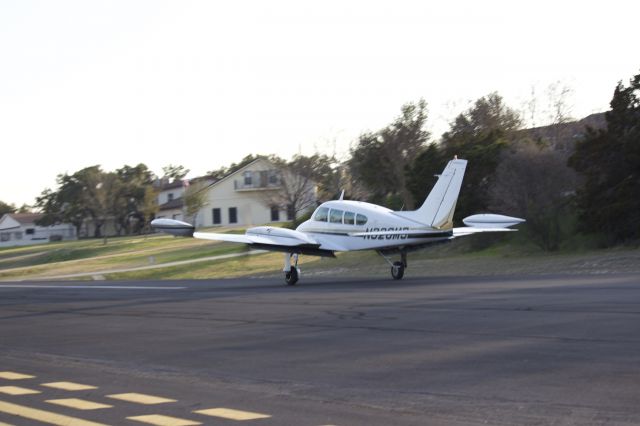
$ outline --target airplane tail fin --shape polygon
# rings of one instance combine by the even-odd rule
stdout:
[[[401,216],[422,223],[437,229],[448,229],[453,227],[453,215],[461,187],[463,178],[467,163],[467,160],[454,158],[447,165],[438,180],[421,207],[415,211],[403,212],[395,212]]]

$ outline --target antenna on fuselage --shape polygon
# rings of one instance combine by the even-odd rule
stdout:
[[[339,200],[343,200],[345,192],[343,189],[340,195]]]

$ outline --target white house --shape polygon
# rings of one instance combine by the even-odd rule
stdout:
[[[206,176],[192,179],[190,183],[203,182],[206,191],[205,204],[195,217],[195,227],[228,226],[247,226],[278,222],[292,221],[291,213],[286,205],[273,205],[274,194],[282,190],[281,174],[270,161],[264,158],[259,158],[216,181]],[[180,220],[184,220],[184,199],[185,185],[180,181],[170,183],[164,183],[160,188],[158,198],[159,210],[156,217]],[[315,184],[313,184],[312,192],[315,200]]]
[[[183,197],[185,189],[183,182],[178,180],[171,183],[166,183],[161,185],[158,195],[158,202],[159,210],[156,218],[167,218],[179,220],[184,220],[183,213]]]
[[[43,214],[21,213],[10,213],[3,215],[0,219],[0,247],[45,243],[50,241],[73,240],[77,239],[75,227],[71,224],[61,224],[49,226],[39,226],[34,223],[42,218]]]

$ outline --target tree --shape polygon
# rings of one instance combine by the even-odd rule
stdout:
[[[402,106],[400,115],[390,125],[374,133],[365,133],[361,135],[356,146],[351,149],[351,158],[348,163],[352,175],[370,189],[374,196],[374,201],[384,202],[396,199],[407,208],[412,208],[415,203],[407,185],[406,170],[423,148],[430,136],[424,128],[427,117],[427,103],[422,99],[415,103],[408,103]]]
[[[17,210],[16,209],[15,205],[6,203],[2,201],[0,201],[0,217],[1,217],[5,214],[9,213],[13,213]]]
[[[120,182],[119,191],[116,197],[120,198],[124,201],[125,207],[118,211],[114,212],[115,223],[118,236],[124,229],[128,235],[132,232],[141,232],[145,226],[146,220],[143,211],[145,201],[145,197],[152,186],[155,177],[145,164],[141,163],[133,167],[126,165],[115,171]]]
[[[201,208],[205,206],[207,201],[207,194],[205,190],[210,186],[204,181],[196,181],[189,184],[184,194],[184,203],[186,220],[195,226],[196,217]]]
[[[275,166],[279,186],[276,190],[264,192],[264,204],[280,208],[285,207],[293,222],[293,226],[297,225],[300,214],[315,206],[317,198],[316,191],[317,179],[321,177],[324,166],[324,162],[320,155],[316,155],[309,157],[301,155],[296,155],[288,162],[274,156],[270,157],[269,161]]]
[[[162,168],[164,177],[169,178],[172,182],[183,179],[189,172],[190,170],[185,168],[181,165],[175,166],[170,164]]]
[[[440,173],[445,163],[456,155],[469,161],[457,206],[457,217],[461,218],[488,210],[489,190],[492,183],[495,171],[499,163],[502,150],[508,145],[509,140],[521,125],[521,120],[517,112],[505,105],[501,96],[495,92],[477,100],[471,108],[457,116],[450,126],[450,130],[444,133],[441,140],[441,163],[433,173]]]
[[[490,189],[490,209],[527,219],[526,228],[532,240],[543,249],[549,251],[558,250],[561,240],[568,234],[565,223],[570,222],[572,214],[571,207],[578,174],[566,165],[566,159],[562,153],[532,141],[523,141],[505,154],[497,169],[494,181]]]
[[[588,129],[586,137],[582,140],[577,142],[575,151],[568,164],[585,177],[585,185],[579,190],[577,199],[580,212],[580,226],[583,231],[592,232],[601,232],[606,238],[605,244],[609,245],[640,238],[640,151],[640,73],[632,78],[626,88],[620,81],[616,87],[610,105],[611,109],[605,115],[607,127],[600,130]]]
[[[150,227],[150,223],[157,213],[159,208],[158,201],[158,190],[151,185],[145,187],[145,191],[144,196],[142,202],[139,206],[140,212],[142,214],[143,220],[141,230],[145,235],[149,233]]]

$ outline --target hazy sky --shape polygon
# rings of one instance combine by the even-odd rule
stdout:
[[[273,153],[288,157],[296,153],[310,154],[316,151],[344,155],[361,132],[377,130],[392,121],[404,103],[424,97],[429,105],[428,126],[436,138],[445,130],[450,119],[479,97],[498,90],[512,107],[522,109],[534,86],[544,108],[544,88],[558,80],[572,88],[572,115],[578,118],[607,108],[617,80],[627,80],[640,71],[638,20],[640,5],[638,1],[408,1],[172,1],[0,1],[0,200],[17,204],[32,203],[45,187],[54,187],[56,175],[99,163],[107,170],[143,162],[158,174],[169,163],[185,165],[195,175],[226,165],[252,153]]]

